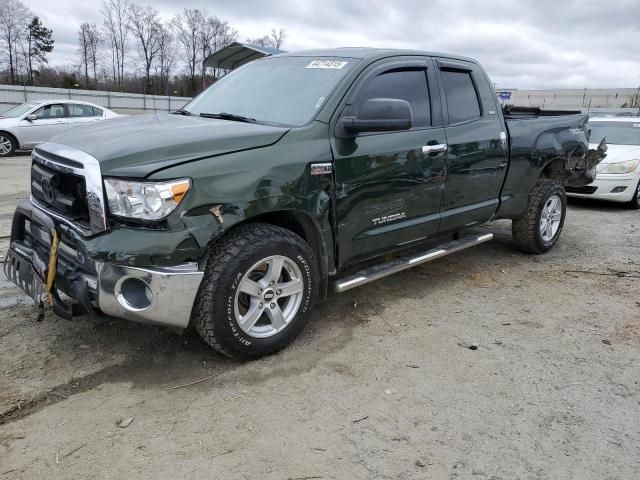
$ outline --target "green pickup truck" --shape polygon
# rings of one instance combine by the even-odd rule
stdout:
[[[474,59],[419,51],[364,49],[332,49],[279,55],[251,62],[222,78],[179,111],[169,114],[122,118],[75,129],[39,146],[32,153],[31,198],[17,206],[4,268],[6,276],[32,296],[41,309],[47,301],[58,315],[68,318],[83,314],[112,317],[166,326],[180,331],[193,326],[208,344],[225,355],[246,360],[271,353],[287,345],[303,327],[314,304],[325,299],[330,285],[339,293],[492,239],[491,233],[469,233],[466,229],[497,219],[512,219],[514,245],[527,252],[546,253],[559,239],[566,213],[565,185],[581,186],[591,182],[607,145],[589,151],[586,114],[500,106],[488,76]]]

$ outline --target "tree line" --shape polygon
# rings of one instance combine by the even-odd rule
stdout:
[[[1,0],[0,5],[0,56],[0,83],[103,90],[164,95],[191,96],[228,72],[223,70],[205,68],[202,61],[211,54],[238,40],[238,32],[228,22],[210,14],[206,10],[185,8],[168,19],[163,17],[152,6],[142,5],[126,0],[101,0],[100,9],[102,24],[83,22],[78,29],[77,61],[68,65],[49,66],[47,57],[53,50],[55,41],[52,30],[44,26],[39,18],[20,0]],[[285,29],[279,28],[261,37],[247,38],[245,42],[278,49],[282,48],[287,35]]]

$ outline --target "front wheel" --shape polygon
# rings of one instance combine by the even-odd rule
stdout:
[[[278,351],[290,343],[303,327],[316,298],[319,284],[317,265],[312,250],[302,238],[290,231],[280,227],[266,224],[250,224],[239,227],[211,246],[203,279],[194,311],[195,328],[206,342],[220,353],[236,359],[247,359],[260,357]]]
[[[14,154],[17,147],[16,143],[12,136],[2,132],[0,132],[0,157],[8,157]]]
[[[520,250],[530,253],[544,253],[552,249],[558,241],[564,224],[566,213],[566,195],[563,185],[557,181],[545,179],[539,179],[529,196],[529,203],[523,215],[512,222],[512,235],[514,243]]]

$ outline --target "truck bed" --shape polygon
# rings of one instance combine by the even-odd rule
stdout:
[[[588,144],[586,126],[588,115],[577,111],[556,111],[525,107],[505,107],[504,112],[505,121],[509,137],[509,148],[510,158],[509,167],[501,193],[501,203],[498,213],[498,217],[515,218],[522,213],[528,203],[528,195],[546,165],[554,159],[561,160],[564,167],[565,184],[583,185],[592,181],[595,174],[595,167],[599,159],[592,162],[585,159]]]

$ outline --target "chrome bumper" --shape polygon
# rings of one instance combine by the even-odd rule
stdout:
[[[183,329],[188,326],[193,306],[203,275],[195,263],[163,268],[138,268],[103,263],[97,265],[98,275],[98,307],[106,315],[144,323],[160,325]]]
[[[53,291],[54,313],[67,318],[84,313],[109,316],[139,322],[166,326],[182,330],[189,325],[192,310],[203,275],[195,262],[168,267],[154,267],[142,268],[92,261],[79,252],[77,248],[64,242],[64,235],[59,245],[56,261],[57,266]],[[6,277],[40,304],[47,293],[42,287],[46,282],[52,230],[60,228],[55,219],[37,205],[27,201],[20,204],[14,215],[10,246],[3,265]],[[59,291],[74,301],[73,305],[63,301]]]

